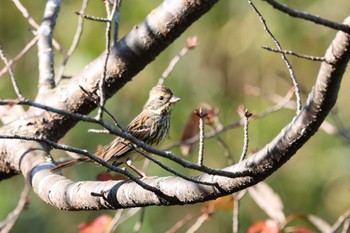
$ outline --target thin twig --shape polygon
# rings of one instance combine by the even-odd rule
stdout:
[[[238,233],[239,231],[239,201],[235,196],[233,199],[233,218],[232,223],[233,221],[232,229],[233,227],[232,232],[234,233]]]
[[[28,203],[28,198],[31,188],[30,184],[27,181],[21,194],[20,199],[18,203],[16,208],[10,213],[9,213],[7,217],[4,221],[0,222],[0,233],[9,233],[16,222],[22,213],[25,209]]]
[[[21,3],[19,0],[12,0],[12,1],[16,6],[18,9],[27,20],[30,25],[36,29],[39,29],[39,24],[32,18],[27,10]],[[65,54],[65,52],[63,48],[60,45],[54,38],[53,40],[53,45],[56,49],[58,51],[62,54]]]
[[[107,16],[108,17],[109,17],[111,10],[110,11],[110,6],[112,3],[113,1],[113,5],[116,0],[106,0],[102,2],[104,2],[104,3]]]
[[[38,22],[37,24],[36,21],[32,18],[27,10],[22,4],[19,0],[12,0],[12,1],[27,20],[30,25],[37,29],[39,28]]]
[[[165,165],[158,160],[151,156],[143,152],[143,151],[136,147],[132,147],[132,149],[139,153],[141,155],[159,166],[165,170],[177,176],[189,181],[200,184],[211,186],[217,186],[217,183],[215,183],[199,181],[198,180],[184,175]]]
[[[232,194],[234,195],[233,202],[233,228],[232,232],[234,233],[238,233],[239,231],[239,206],[240,200],[244,197],[247,192],[247,189],[246,189],[242,191],[237,193],[238,194]]]
[[[332,134],[334,134],[338,136],[343,139],[346,143],[350,143],[350,138],[349,129],[345,126],[343,121],[340,118],[336,109],[337,108],[333,108],[331,112],[331,116],[334,122],[335,128],[332,133],[329,129],[327,133]]]
[[[120,10],[122,2],[122,0],[116,0],[118,5],[117,8],[114,18],[114,29],[113,44],[116,44],[118,40],[119,31],[120,21]]]
[[[139,208],[133,208],[128,210],[127,213],[124,214],[120,216],[120,218],[114,223],[116,224],[113,224],[112,232],[115,232],[115,229],[124,222],[132,217],[143,208],[137,207]]]
[[[59,83],[63,75],[66,65],[72,54],[73,54],[77,47],[80,41],[81,36],[83,31],[84,23],[84,19],[83,17],[79,17],[77,29],[72,43],[71,46],[67,52],[64,56],[63,61],[61,65],[58,73],[56,79],[56,83]],[[84,14],[86,10],[88,3],[89,0],[83,0],[83,2],[80,10],[79,13]]]
[[[104,18],[100,17],[92,16],[84,14],[81,14],[80,12],[76,12],[74,13],[85,19],[94,21],[98,22],[102,22],[104,23],[109,22],[111,21],[107,18]]]
[[[113,20],[118,4],[118,0],[115,0],[113,4],[112,11],[109,11],[108,7],[107,9],[108,19],[109,20],[106,25],[105,36],[106,43],[105,44],[105,50],[106,50],[104,63],[103,72],[99,84],[99,88],[100,106],[104,107],[105,103],[105,98],[104,85],[107,75],[107,67],[110,53],[111,35],[112,20]],[[97,118],[99,120],[103,118],[103,109],[100,107],[98,111]],[[105,5],[109,6],[108,0]]]
[[[110,233],[114,232],[115,229],[119,221],[121,216],[122,216],[122,211],[123,213],[124,209],[118,209],[111,222],[108,226],[107,229],[105,229],[104,233]]]
[[[81,86],[79,86],[82,91],[99,107],[101,109],[109,116],[110,116],[116,126],[122,131],[124,131],[123,127],[122,127],[112,113],[109,112],[105,107],[100,105],[99,101],[94,98],[90,93]]]
[[[297,114],[301,111],[302,107],[302,102],[300,92],[299,85],[297,80],[293,69],[288,59],[284,53],[281,53],[282,58],[285,62],[294,86],[295,86],[295,91],[297,106]],[[283,51],[283,50],[280,43],[279,42],[269,29],[267,25],[266,21],[263,16],[256,7],[252,1],[253,0],[248,0],[248,2],[251,6],[255,12],[258,16],[264,27],[264,29],[269,35],[270,36],[277,47],[279,51]]]
[[[222,147],[223,151],[223,153],[225,157],[226,158],[229,165],[233,165],[234,164],[234,160],[229,148],[229,147],[226,143],[220,136],[221,135],[217,135],[216,138],[219,145],[220,146]],[[210,125],[213,132],[214,132],[218,129],[216,128],[223,128],[223,126],[218,116],[216,116],[214,121],[215,123]]]
[[[331,232],[337,232],[337,231],[340,227],[350,216],[350,209],[348,209],[345,213],[340,216],[334,224],[331,229]]]
[[[233,165],[234,164],[234,160],[229,148],[225,141],[218,135],[216,138],[217,138],[218,143],[223,149],[224,155],[227,160],[229,165]]]
[[[286,50],[281,50],[283,51],[266,46],[262,46],[262,48],[267,50],[270,51],[279,53],[283,53],[284,54],[296,56],[296,57],[305,59],[313,61],[326,62],[326,59],[323,57],[319,57],[315,56],[305,55],[299,54],[295,52]]]
[[[245,158],[247,154],[249,143],[249,118],[253,115],[247,111],[249,110],[245,110],[244,115],[244,144],[241,155],[239,162],[243,161]]]
[[[195,233],[206,220],[208,220],[208,219],[210,215],[206,214],[202,214],[197,220],[186,232],[187,233]]]
[[[1,46],[0,47],[0,56],[3,61],[8,69],[12,83],[12,85],[16,94],[18,98],[22,99],[23,97],[23,96],[20,90],[14,73],[11,66],[8,61],[7,57],[5,55],[3,50]]]
[[[309,13],[298,11],[290,8],[274,0],[263,0],[265,1],[273,7],[293,17],[300,18],[305,20],[310,21],[316,24],[322,25],[333,29],[342,31],[347,33],[350,34],[350,28],[348,25],[337,23],[333,21],[317,16],[313,15]]]
[[[202,108],[203,107],[199,108],[199,114],[198,112],[199,120],[199,144],[198,161],[198,165],[201,166],[203,165],[204,153],[204,129],[203,112]]]
[[[25,55],[37,42],[39,38],[39,36],[37,35],[35,36],[34,36],[32,40],[17,54],[14,58],[8,61],[9,66],[5,66],[0,72],[0,77],[5,74],[8,70],[8,67],[11,66],[17,61]]]
[[[133,228],[133,232],[138,233],[136,232],[140,232],[140,230],[144,221],[145,214],[146,208],[141,208],[141,211],[140,216],[138,220],[135,224]]]
[[[168,233],[175,233],[179,231],[182,227],[193,219],[195,219],[193,218],[202,214],[202,212],[200,211],[193,211],[195,212],[191,212],[174,224],[170,229],[165,232]]]
[[[110,134],[110,131],[109,131],[105,129],[88,129],[89,134],[90,133],[101,134]]]
[[[263,111],[259,113],[253,115],[255,119],[256,118],[262,118],[269,115],[273,112],[275,112],[281,109],[285,106],[287,105],[287,104],[291,99],[292,98],[295,91],[295,86],[291,87],[287,94],[275,105],[270,107]]]
[[[343,226],[341,233],[348,233],[350,228],[350,222],[349,218],[345,220]]]
[[[175,66],[182,57],[186,55],[189,50],[193,49],[197,46],[198,42],[197,41],[197,37],[189,37],[186,42],[186,46],[171,60],[168,66],[162,74],[158,81],[158,85],[163,85],[163,84],[165,80],[173,70]]]

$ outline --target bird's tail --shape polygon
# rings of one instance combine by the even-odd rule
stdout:
[[[51,169],[51,172],[56,172],[63,169],[77,164],[83,162],[87,162],[85,161],[91,160],[89,158],[84,156],[85,157],[82,157],[75,159],[70,160],[59,164],[55,167]]]

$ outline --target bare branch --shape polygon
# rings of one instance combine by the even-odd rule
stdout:
[[[301,110],[302,106],[302,102],[300,92],[299,85],[294,72],[293,68],[288,59],[284,53],[281,53],[282,57],[282,58],[285,62],[288,70],[290,74],[290,76],[295,87],[295,91],[297,106],[297,115]],[[283,50],[280,43],[272,33],[268,27],[266,21],[262,15],[256,7],[251,0],[248,0],[249,3],[258,16],[259,16],[260,20],[264,26],[265,31],[267,32],[272,39],[273,41],[276,45],[279,51],[283,51]]]
[[[345,223],[346,220],[350,218],[350,209],[348,209],[345,213],[341,215],[331,228],[331,232],[337,232],[339,228],[340,230],[341,225]]]
[[[101,22],[105,22],[105,23],[109,22],[109,19],[108,18],[104,18],[100,17],[92,16],[80,13],[81,12],[75,12],[76,14],[85,19],[91,20],[92,21]]]
[[[23,96],[19,88],[17,81],[15,77],[15,75],[12,69],[11,65],[8,60],[4,53],[4,52],[1,46],[0,47],[0,58],[2,59],[9,71],[9,72],[13,87],[18,98],[23,98]]]
[[[39,38],[39,36],[37,35],[17,54],[14,58],[8,61],[9,66],[5,66],[0,72],[0,78],[3,75],[8,71],[8,67],[11,66],[17,61],[25,55],[37,42]]]
[[[84,23],[84,19],[83,17],[79,17],[77,29],[72,43],[71,46],[67,52],[64,56],[63,61],[61,65],[55,81],[58,84],[63,76],[66,65],[71,56],[74,52],[76,49],[78,45],[83,31]],[[83,0],[82,6],[80,10],[79,15],[84,14],[86,10],[88,2],[88,0]]]
[[[116,211],[115,215],[112,220],[112,222],[108,225],[106,231],[105,229],[105,233],[113,233],[118,225],[119,223],[120,217],[122,216],[122,212],[125,210],[122,209],[120,209]],[[139,209],[138,207],[137,209]]]
[[[241,155],[239,162],[243,161],[245,158],[247,154],[249,143],[249,118],[253,115],[247,111],[249,110],[245,110],[244,113],[243,118],[244,116],[244,143]]]
[[[240,200],[244,197],[247,192],[247,190],[244,190],[236,194],[234,194],[233,201],[233,228],[232,232],[234,233],[238,233],[239,231],[239,208]]]
[[[38,30],[38,35],[40,36],[38,42],[38,52],[39,74],[39,85],[38,96],[40,96],[42,92],[46,91],[47,89],[51,89],[55,86],[54,73],[54,56],[52,48],[52,36],[58,14],[60,8],[61,0],[48,0],[46,4],[43,20]]]
[[[6,233],[10,232],[12,228],[22,213],[25,209],[28,203],[28,198],[31,188],[30,184],[26,182],[19,201],[16,208],[10,213],[8,215],[6,219],[2,222],[0,222],[0,232],[2,233]]]
[[[121,9],[122,0],[116,0],[117,2],[117,7],[116,12],[114,18],[114,29],[113,44],[116,44],[118,40],[119,31],[120,19],[120,7]]]
[[[21,3],[19,0],[12,0],[13,2],[16,6],[21,12],[23,15],[28,21],[28,23],[36,29],[39,29],[39,24],[32,18],[27,10]],[[65,54],[65,52],[63,48],[60,45],[54,38],[53,40],[53,45],[61,54]]]
[[[302,58],[313,61],[325,61],[325,58],[323,57],[318,57],[314,56],[306,55],[299,54],[292,51],[289,51],[285,50],[281,51],[277,49],[271,48],[267,46],[262,46],[262,48],[267,50],[270,51],[279,53],[283,53],[288,55],[292,55],[298,57],[298,58]]]
[[[340,24],[330,20],[322,18],[323,17],[316,16],[309,13],[298,11],[288,7],[274,0],[262,0],[265,1],[273,7],[293,17],[300,18],[305,20],[310,21],[316,24],[322,25],[333,29],[342,31],[348,33],[350,33],[350,28],[348,25],[344,24]]]
[[[163,84],[165,80],[169,75],[172,71],[177,63],[179,62],[182,57],[186,55],[189,50],[194,49],[197,45],[197,37],[191,37],[187,39],[187,43],[185,47],[179,52],[179,54],[174,57],[171,61],[166,69],[162,74],[158,81],[158,85],[163,85]]]
[[[204,154],[204,124],[203,119],[204,115],[203,114],[202,108],[203,107],[199,108],[198,117],[199,115],[199,145],[198,160],[197,164],[200,166],[204,165],[203,164]]]
[[[112,21],[115,16],[116,11],[119,4],[119,0],[115,0],[113,4],[112,11],[107,10],[108,17],[108,21],[106,25],[105,36],[106,43],[105,44],[105,59],[103,67],[103,72],[101,78],[99,82],[99,94],[100,100],[99,105],[100,107],[98,111],[97,118],[98,120],[102,119],[103,115],[103,108],[105,104],[106,99],[105,98],[105,90],[104,92],[105,81],[107,74],[107,67],[110,54],[111,35]],[[107,0],[106,2],[106,6],[110,6]]]

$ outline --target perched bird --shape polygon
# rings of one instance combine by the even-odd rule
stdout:
[[[167,135],[170,125],[170,120],[171,112],[174,106],[181,99],[175,96],[174,96],[170,89],[160,85],[153,87],[149,93],[149,97],[143,108],[142,112],[131,121],[125,130],[128,133],[140,140],[141,140],[149,145],[154,146],[160,143]],[[108,144],[98,149],[95,153],[95,155],[107,162],[113,162],[116,166],[129,160],[133,160],[138,154],[133,148],[135,147],[130,141],[118,136]],[[86,156],[61,163],[52,169],[53,172],[76,164],[82,162],[91,160]]]

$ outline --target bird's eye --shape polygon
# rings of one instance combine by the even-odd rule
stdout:
[[[159,100],[163,100],[164,98],[164,96],[160,96],[159,99]]]

